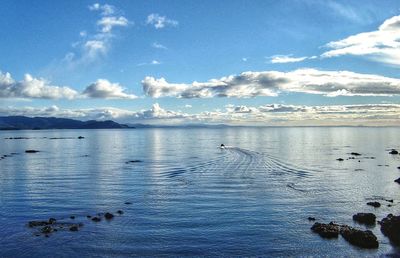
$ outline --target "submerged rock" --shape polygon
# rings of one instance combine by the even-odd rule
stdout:
[[[44,226],[51,224],[47,221],[29,221],[28,224],[29,227],[33,227]]]
[[[143,161],[139,160],[129,160],[131,161],[127,161],[126,164],[133,163],[139,163]]]
[[[118,210],[117,212],[120,216],[121,215],[124,213],[122,210]]]
[[[313,217],[308,217],[308,220],[310,221],[314,221],[317,220]]]
[[[379,202],[375,201],[373,202],[369,202],[366,204],[374,207],[377,208],[381,206],[381,204]]]
[[[75,216],[70,216],[70,219],[75,219]]]
[[[35,150],[26,150],[25,153],[36,153],[41,151]]]
[[[361,156],[361,154],[356,152],[351,152],[350,154],[354,156]]]
[[[112,213],[106,212],[104,215],[105,219],[110,220],[114,218],[114,215]]]
[[[339,161],[344,161],[344,159],[342,158],[339,158],[335,160]]]
[[[391,242],[396,245],[400,246],[400,216],[395,216],[392,214],[388,214],[386,218],[382,219],[382,221],[380,221],[381,229],[382,233],[387,237],[388,237]]]
[[[79,135],[78,139],[84,139],[86,137],[80,136]]]
[[[354,215],[353,216],[353,220],[357,221],[359,223],[364,224],[371,225],[375,224],[376,220],[376,216],[372,213],[358,213]]]
[[[69,229],[71,231],[78,231],[79,229],[80,228],[76,225],[72,225]]]
[[[400,178],[397,179],[393,181],[395,182],[399,184],[400,184]]]
[[[41,232],[45,234],[52,233],[54,231],[52,227],[50,226],[44,226],[41,230]]]
[[[91,220],[95,222],[100,222],[101,220],[101,218],[97,217],[93,217]]]
[[[389,152],[389,154],[393,154],[394,155],[399,154],[399,152],[397,150],[393,149]]]
[[[339,234],[339,225],[335,224],[336,223],[331,222],[328,224],[327,224],[316,222],[311,228],[312,231],[320,235],[321,237],[326,238],[337,238]]]
[[[127,205],[131,205],[133,203],[131,202],[126,202],[123,204]]]
[[[366,248],[378,248],[379,244],[377,240],[377,237],[369,230],[364,231],[347,226],[341,226],[340,231],[341,236],[350,243],[359,247]]]

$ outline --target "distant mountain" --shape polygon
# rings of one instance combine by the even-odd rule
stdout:
[[[47,117],[38,117],[12,116],[8,116],[4,117],[0,117],[0,130],[13,130],[30,129],[34,130],[49,129],[100,129],[123,128],[133,128],[129,126],[124,124],[120,124],[110,120],[104,121],[97,121],[93,120],[87,121],[82,121],[70,119],[63,118]]]

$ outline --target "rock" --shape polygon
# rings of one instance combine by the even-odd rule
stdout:
[[[50,224],[52,224],[48,222],[50,221],[29,221],[28,225],[30,226],[28,227],[32,227],[45,226]]]
[[[92,221],[96,222],[100,222],[101,220],[102,219],[98,217],[94,217],[93,216]]]
[[[122,210],[118,210],[117,212],[120,216],[121,215],[124,213]]]
[[[50,226],[44,226],[41,230],[41,232],[45,234],[52,233],[53,232],[53,228]]]
[[[106,212],[104,216],[106,218],[104,219],[110,220],[114,218],[114,215],[112,213]]]
[[[350,154],[354,156],[361,156],[361,154],[356,152],[351,152]]]
[[[79,135],[78,139],[84,139],[86,137],[80,136]]]
[[[89,219],[93,216],[90,215],[85,216]]]
[[[376,220],[376,216],[372,213],[358,213],[354,215],[353,216],[353,220],[357,221],[359,223],[364,224],[371,225],[375,224]]]
[[[139,160],[129,160],[131,161],[127,161],[126,164],[133,163],[138,163],[143,161]]]
[[[54,218],[49,218],[48,222],[49,224],[53,224],[56,223],[56,219]]]
[[[74,232],[79,230],[79,227],[76,225],[72,225],[69,229],[70,231],[74,231]]]
[[[396,168],[399,169],[400,169],[400,165],[399,167]]]
[[[395,216],[392,214],[390,214],[380,222],[381,228],[382,233],[387,237],[388,237],[390,241],[394,244],[398,246],[400,246],[400,216]]]
[[[399,153],[397,150],[393,149],[388,153],[394,155],[400,154]]]
[[[75,216],[70,216],[70,219],[75,219]]]
[[[331,222],[328,224],[320,223],[316,222],[311,228],[312,231],[320,235],[321,237],[326,238],[337,238],[339,234],[339,225],[335,224],[332,222]]]
[[[392,199],[388,199],[385,201],[393,203],[394,200]]]
[[[123,204],[130,205],[133,203],[131,202],[126,202]]]
[[[393,181],[395,182],[399,184],[400,184],[400,178],[397,179]]]
[[[50,236],[46,234],[45,237],[48,238]]]
[[[308,217],[308,220],[310,221],[314,221],[317,220],[313,217]]]
[[[356,246],[364,248],[378,248],[379,244],[377,240],[377,237],[369,230],[364,231],[347,226],[342,226],[340,229],[340,233],[342,237],[350,243]]]
[[[26,150],[25,153],[36,153],[41,151],[35,150]]]
[[[339,161],[344,161],[344,159],[342,158],[339,158],[335,160]]]
[[[379,202],[375,201],[373,202],[369,202],[366,204],[374,207],[377,208],[381,206],[381,204]]]

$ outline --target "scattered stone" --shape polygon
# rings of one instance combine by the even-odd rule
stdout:
[[[45,234],[52,233],[53,232],[53,228],[50,226],[44,226],[41,230],[41,232]]]
[[[339,161],[344,161],[344,159],[342,158],[339,158],[335,160]]]
[[[399,184],[400,184],[400,178],[397,179],[393,181],[395,182]]]
[[[84,139],[86,137],[80,136],[79,135],[78,139]]]
[[[392,207],[392,205],[390,204],[388,204],[387,207]]]
[[[371,225],[375,224],[376,220],[376,216],[372,213],[358,213],[354,215],[353,216],[353,220],[357,221],[359,223],[364,224]]]
[[[399,167],[396,168],[399,169],[400,169],[400,165]]]
[[[386,218],[382,219],[381,223],[380,221],[381,229],[382,233],[389,238],[390,241],[396,245],[400,246],[400,233],[399,235],[400,229],[400,216],[395,216],[392,214],[388,214]]]
[[[335,224],[336,223],[331,222],[328,224],[327,224],[316,222],[311,228],[312,231],[320,235],[321,237],[326,238],[337,238],[339,234],[339,225]]]
[[[127,161],[126,164],[133,163],[139,163],[143,161],[139,160],[129,160],[131,161]]]
[[[69,228],[70,231],[74,231],[74,232],[79,230],[79,227],[76,225],[74,225]]]
[[[50,236],[46,234],[45,237],[48,238]]]
[[[56,223],[56,219],[54,218],[49,218],[48,222],[50,223],[48,224],[52,224]]]
[[[377,240],[377,237],[369,230],[364,231],[347,226],[341,226],[340,231],[341,236],[350,243],[356,246],[364,248],[378,248],[379,244]]]
[[[124,204],[129,205],[133,204],[130,202],[125,202]]]
[[[366,204],[374,207],[377,208],[381,206],[381,204],[379,202],[375,201],[373,202],[369,202]]]
[[[75,219],[75,216],[70,216],[70,219]]]
[[[104,216],[106,218],[104,219],[110,220],[114,218],[114,215],[112,213],[106,212]]]
[[[392,199],[386,199],[385,201],[393,203],[394,200]]]
[[[354,156],[361,156],[361,154],[356,152],[351,152],[350,154]]]
[[[28,223],[29,227],[33,227],[44,226],[51,224],[51,223],[48,222],[50,221],[29,221]]]
[[[394,155],[400,154],[399,153],[397,150],[393,149],[388,153]]]
[[[121,215],[124,213],[122,210],[118,210],[117,212],[120,216]]]
[[[85,216],[90,219],[92,216],[90,215]]]
[[[101,218],[97,217],[93,217],[91,220],[94,222],[100,222],[101,220]]]
[[[36,153],[41,151],[35,150],[26,150],[25,153]]]

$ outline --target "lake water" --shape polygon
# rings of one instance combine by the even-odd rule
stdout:
[[[311,216],[322,222],[334,221],[364,229],[363,225],[355,224],[351,216],[358,212],[374,212],[379,220],[389,213],[399,214],[400,204],[400,186],[392,181],[400,176],[400,155],[388,155],[388,148],[400,148],[398,128],[316,128],[256,128],[91,130],[0,131],[0,155],[15,154],[0,160],[0,257],[99,257],[122,256],[362,256],[376,256],[398,252],[381,233],[379,225],[370,228],[379,239],[380,247],[375,250],[365,250],[350,245],[342,238],[326,240],[309,230],[313,223],[306,219]],[[60,231],[52,233],[49,237],[35,236],[36,230],[27,226],[29,220],[44,220],[53,217],[60,221],[71,222],[70,215],[77,217],[72,221],[85,224],[78,232]],[[93,222],[85,217],[102,212],[115,212],[123,209],[124,214],[109,221]],[[383,205],[378,210],[365,204],[371,200],[379,200]],[[353,160],[346,160],[351,152],[358,152],[363,155]],[[394,199],[393,207],[381,199]],[[36,149],[39,153],[24,153],[28,149]],[[224,150],[217,147],[222,143],[230,147]],[[28,137],[29,139],[4,139],[9,137]],[[131,160],[139,160],[143,162],[125,163]],[[345,158],[343,162],[336,161],[340,157]],[[72,139],[48,139],[52,137]],[[76,139],[82,135],[86,139]]]

